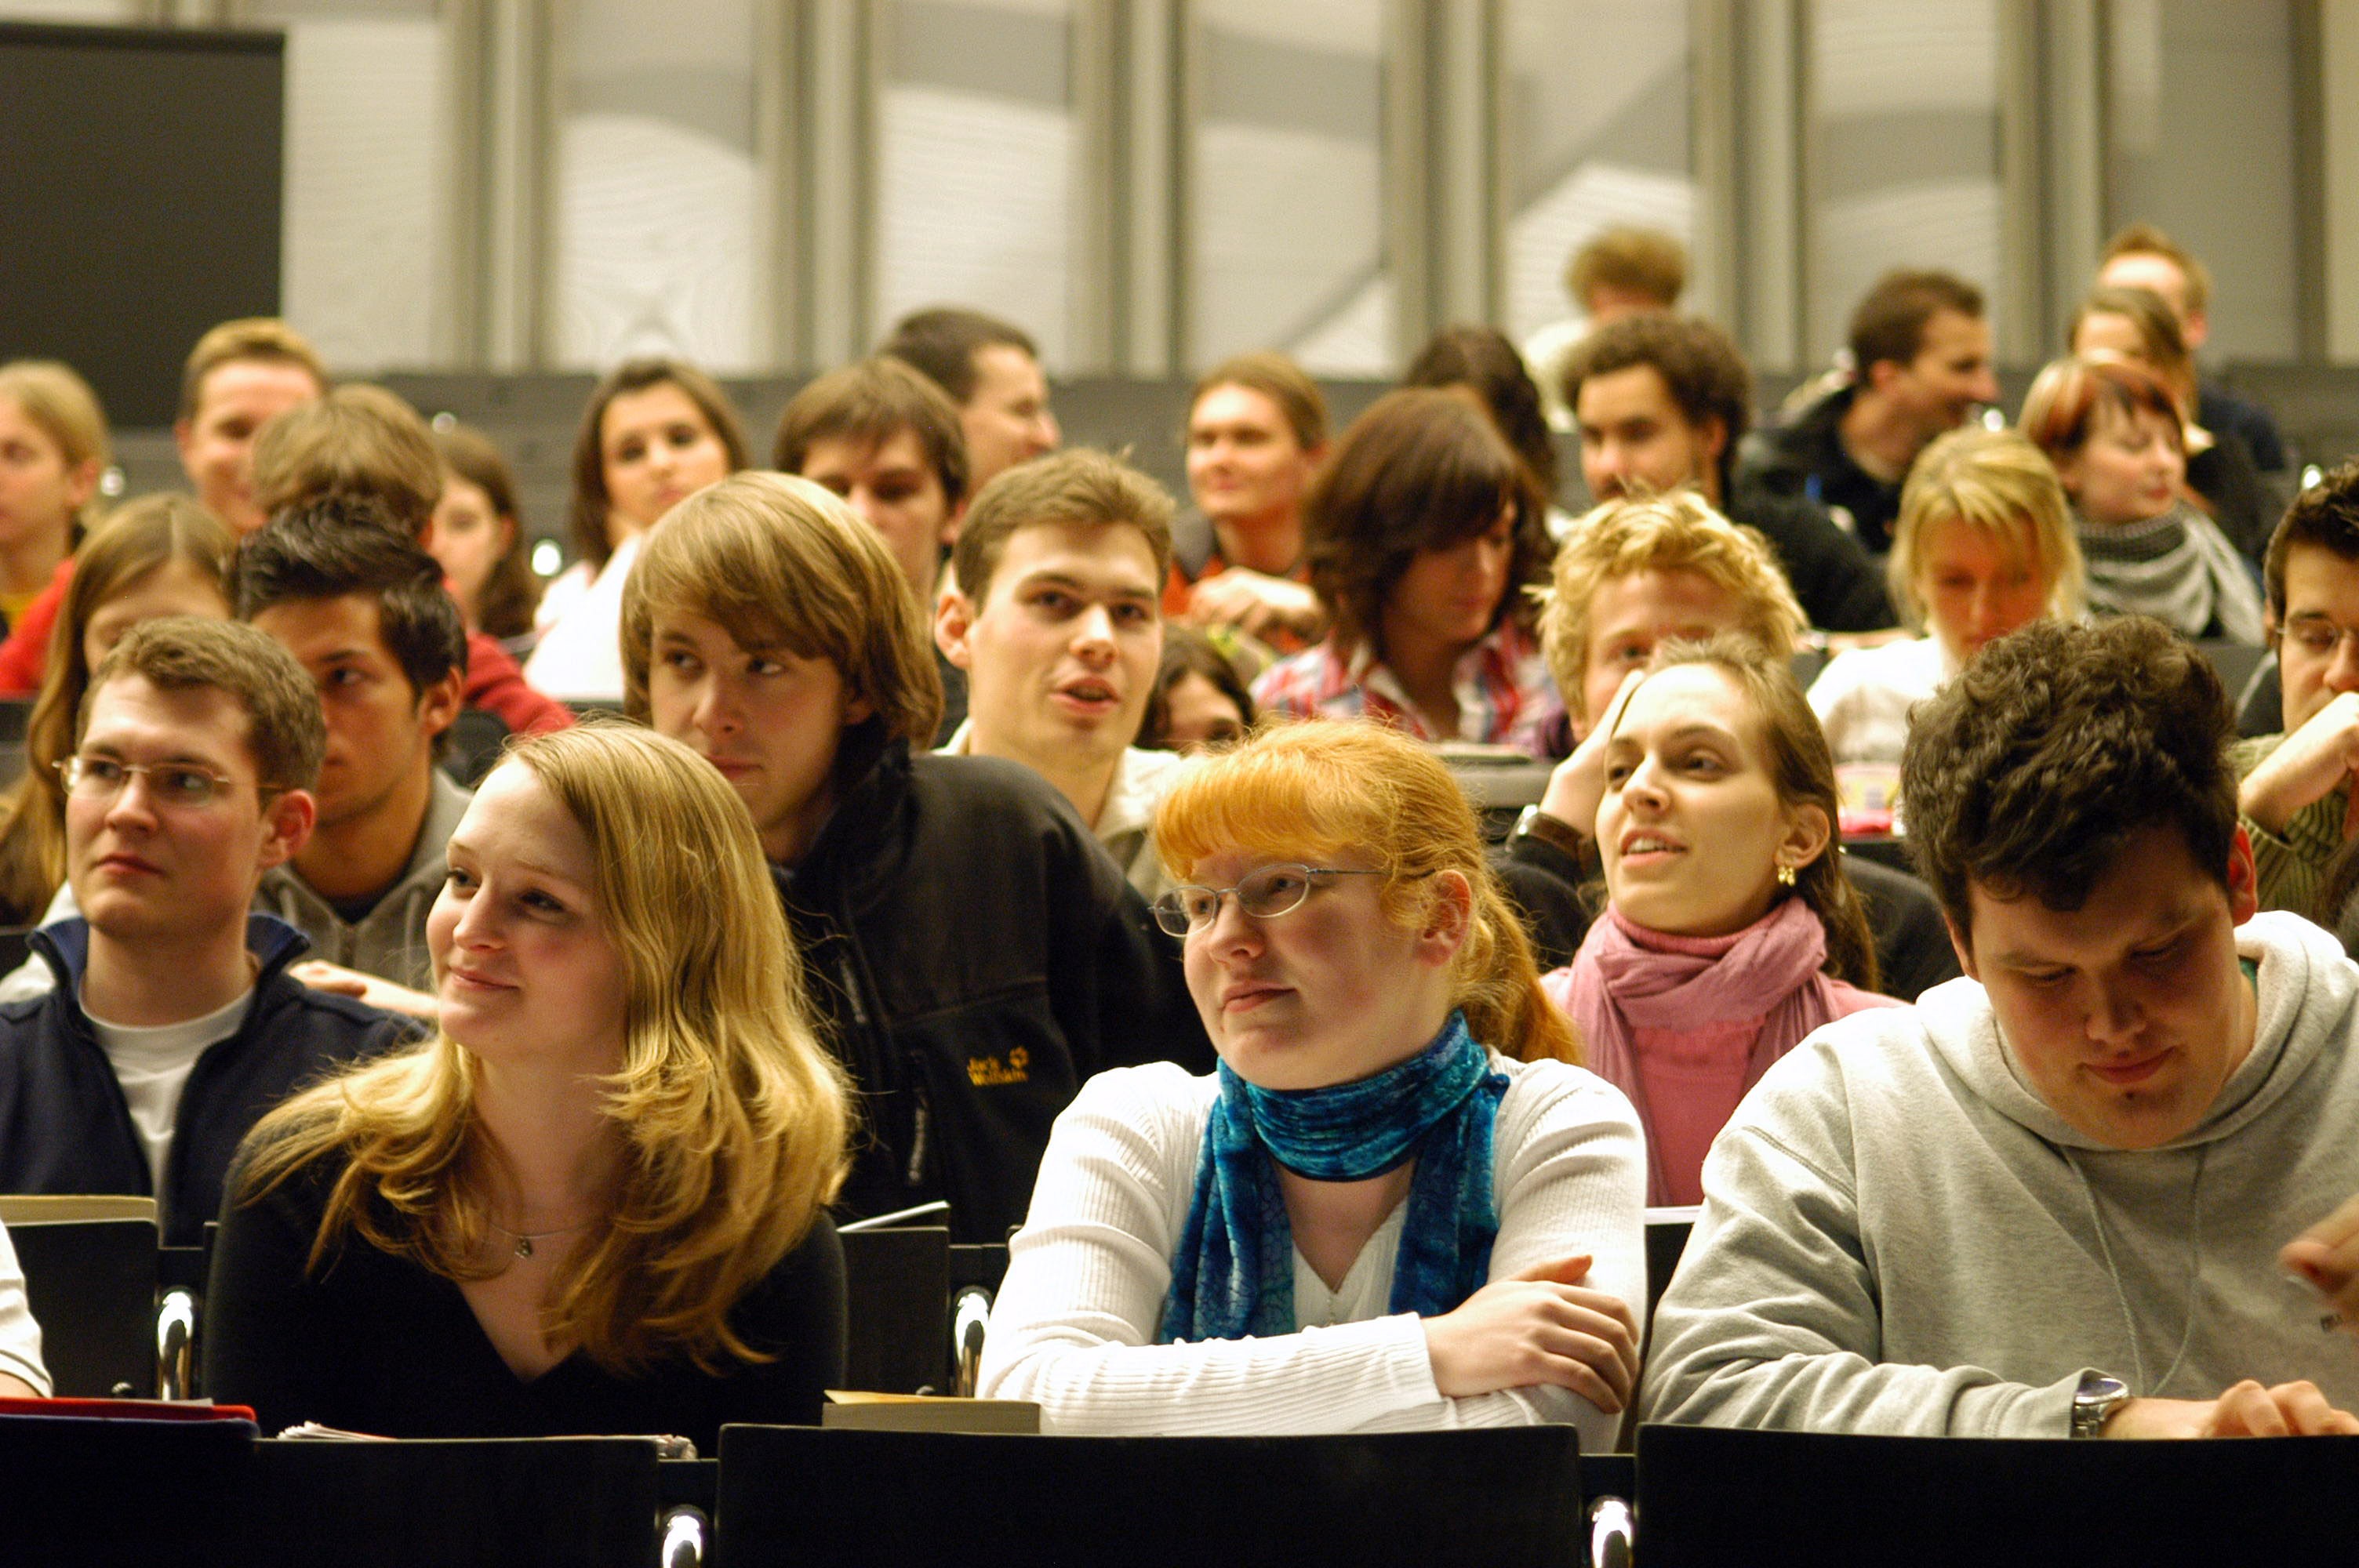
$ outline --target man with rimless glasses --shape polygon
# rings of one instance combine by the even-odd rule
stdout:
[[[2231,753],[2240,776],[2239,811],[2253,847],[2261,908],[2290,910],[2333,925],[2338,912],[2314,909],[2327,862],[2352,829],[2352,781],[2359,767],[2359,463],[2345,463],[2296,500],[2270,540],[2265,561],[2268,638],[2280,661],[2282,731],[2242,742]]]
[[[67,791],[68,874],[82,916],[44,926],[31,940],[59,981],[49,995],[0,1009],[0,1192],[155,1195],[167,1243],[193,1246],[220,1207],[225,1169],[244,1132],[302,1080],[408,1038],[408,1025],[356,1002],[308,989],[285,972],[307,944],[290,925],[247,911],[264,871],[288,860],[309,837],[316,812],[310,794],[325,743],[321,710],[310,676],[273,639],[243,624],[176,617],[147,622],[129,633],[92,674],[74,752],[60,765]]]

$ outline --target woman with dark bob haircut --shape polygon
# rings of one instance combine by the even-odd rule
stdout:
[[[1347,429],[1308,500],[1306,521],[1312,582],[1332,627],[1322,643],[1267,670],[1255,684],[1254,698],[1269,714],[1375,717],[1419,740],[1500,744],[1546,758],[1563,751],[1563,710],[1531,630],[1534,609],[1526,589],[1546,580],[1551,553],[1544,521],[1546,503],[1527,466],[1471,400],[1450,391],[1404,388],[1381,397]]]

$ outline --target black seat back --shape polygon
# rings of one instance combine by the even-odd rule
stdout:
[[[1653,1315],[1682,1255],[1699,1211],[1695,1206],[1649,1208],[1646,1215],[1645,1238],[1647,1269],[1647,1293],[1645,1329],[1650,1335]]]
[[[245,1513],[242,1562],[299,1568],[408,1568],[430,1563],[441,1568],[520,1564],[628,1565],[653,1563],[661,1503],[658,1444],[646,1437],[380,1442],[266,1441],[255,1444],[252,1494]]]
[[[1650,1568],[1687,1568],[1704,1563],[1827,1562],[1867,1568],[2050,1561],[2088,1568],[2207,1562],[2251,1563],[2347,1561],[2359,1530],[2359,1439],[2168,1442],[1904,1438],[1646,1425],[1638,1434],[1638,1556]]]
[[[1585,1527],[1576,1431],[1568,1426],[1302,1437],[1079,1438],[734,1426],[723,1428],[717,1534],[721,1568],[953,1563],[967,1568],[1103,1563],[1140,1568],[1212,1563],[1238,1568],[1421,1568],[1462,1561],[1496,1568],[1568,1568],[1580,1561]]]
[[[950,1251],[948,1229],[935,1225],[841,1232],[846,1282],[847,1343],[846,1387],[858,1390],[912,1393],[925,1388],[948,1392],[950,1346]]]
[[[152,1219],[112,1218],[21,1222],[8,1228],[25,1278],[28,1305],[42,1332],[43,1359],[60,1396],[92,1398],[150,1398],[156,1393],[155,1321],[158,1241]]]
[[[12,1563],[190,1564],[197,1568],[223,1568],[246,1561],[234,1550],[234,1532],[255,1443],[254,1423],[236,1420],[180,1421],[97,1419],[44,1415],[0,1416],[0,1476],[7,1503],[0,1560]]]

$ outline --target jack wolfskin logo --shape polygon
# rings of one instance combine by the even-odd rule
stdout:
[[[969,1057],[967,1069],[972,1084],[977,1087],[1025,1083],[1029,1081],[1028,1066],[1029,1054],[1026,1048],[1017,1047],[1007,1054],[1005,1060],[997,1056]]]

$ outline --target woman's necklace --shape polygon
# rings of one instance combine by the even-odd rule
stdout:
[[[592,1221],[586,1218],[571,1226],[530,1233],[516,1231],[486,1219],[493,1229],[514,1239],[514,1255],[520,1259],[530,1259],[535,1256],[535,1242],[584,1229]]]

